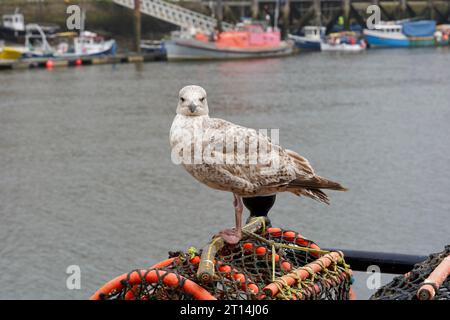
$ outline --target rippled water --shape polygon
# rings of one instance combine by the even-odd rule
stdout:
[[[450,138],[450,50],[418,49],[413,50],[374,50],[358,55],[308,54],[282,59],[231,62],[181,63],[157,63],[6,72],[0,75],[0,298],[87,298],[103,283],[117,275],[135,268],[148,266],[167,257],[167,251],[204,245],[217,230],[233,223],[232,198],[229,194],[209,189],[197,183],[181,168],[171,164],[168,133],[174,114],[178,90],[185,84],[198,84],[207,88],[211,115],[256,128],[279,128],[281,144],[297,151],[308,158],[319,174],[339,181],[351,189],[346,193],[329,192],[333,203],[328,206],[287,194],[279,196],[271,214],[273,224],[298,230],[322,246],[419,254],[441,251],[449,242]],[[66,285],[66,267],[79,264],[82,273],[81,290],[67,290]],[[364,276],[358,275],[357,291],[362,299],[368,296]]]

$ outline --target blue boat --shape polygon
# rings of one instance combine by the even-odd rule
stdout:
[[[370,47],[402,47],[425,46],[432,46],[436,45],[435,37],[436,27],[436,22],[433,20],[421,20],[419,21],[387,22],[386,23],[376,24],[373,29],[365,29],[363,32],[366,40]]]
[[[294,41],[296,48],[303,50],[321,51],[321,43],[325,37],[326,29],[325,27],[311,26],[305,26],[299,35],[289,34],[288,37],[290,40]]]

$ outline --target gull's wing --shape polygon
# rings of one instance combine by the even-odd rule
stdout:
[[[275,192],[277,188],[285,187],[299,176],[311,175],[311,168],[306,166],[304,171],[301,167],[296,168],[294,161],[286,150],[275,144],[265,135],[255,130],[237,125],[221,119],[209,118],[204,134],[203,143],[204,156],[210,156],[213,161],[202,165],[208,171],[202,173],[204,180],[220,180],[221,185],[228,183],[233,188],[234,192],[242,186],[246,193]],[[305,164],[307,160],[298,156]],[[222,163],[217,162],[222,159]]]
[[[298,195],[304,195],[319,201],[328,203],[328,197],[320,190],[321,188],[339,190],[345,190],[341,185],[316,175],[308,160],[291,150],[285,149],[274,143],[265,135],[253,129],[243,127],[221,119],[209,118],[207,122],[202,143],[204,153],[212,162],[192,166],[190,171],[197,179],[213,188],[230,191],[245,196],[260,195],[283,191],[289,191]]]

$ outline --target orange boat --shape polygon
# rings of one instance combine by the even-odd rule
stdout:
[[[210,35],[201,33],[197,33],[192,37],[187,37],[183,38],[182,36],[174,37],[170,40],[164,42],[164,47],[166,51],[168,60],[199,60],[257,58],[283,56],[290,55],[293,51],[293,45],[289,42],[281,41],[281,36],[279,31],[265,30],[262,25],[256,24],[245,24],[237,27],[236,30],[222,32]]]

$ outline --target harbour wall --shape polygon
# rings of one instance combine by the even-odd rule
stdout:
[[[354,24],[364,26],[368,15],[366,11],[368,6],[375,4],[380,7],[382,20],[394,20],[408,18],[434,19],[439,23],[450,23],[450,0],[398,0],[394,1],[362,0],[279,0],[280,6],[280,26],[284,31],[289,30],[293,32],[305,25],[320,23],[330,29],[341,19],[344,23],[346,28]],[[98,32],[103,35],[116,37],[126,48],[128,43],[132,44],[133,34],[133,11],[115,4],[110,0],[1,0],[0,5],[0,15],[14,12],[17,7],[24,14],[26,22],[41,22],[58,24],[62,31],[66,30],[65,26],[67,17],[66,10],[67,6],[73,4],[79,5],[86,10],[86,29]],[[222,0],[224,21],[237,22],[242,16],[253,17],[261,20],[268,14],[274,16],[276,1],[238,0]],[[178,27],[146,15],[142,15],[142,39],[160,39]],[[187,0],[189,1],[178,1],[174,3],[205,14],[210,15],[215,11],[216,1]]]

